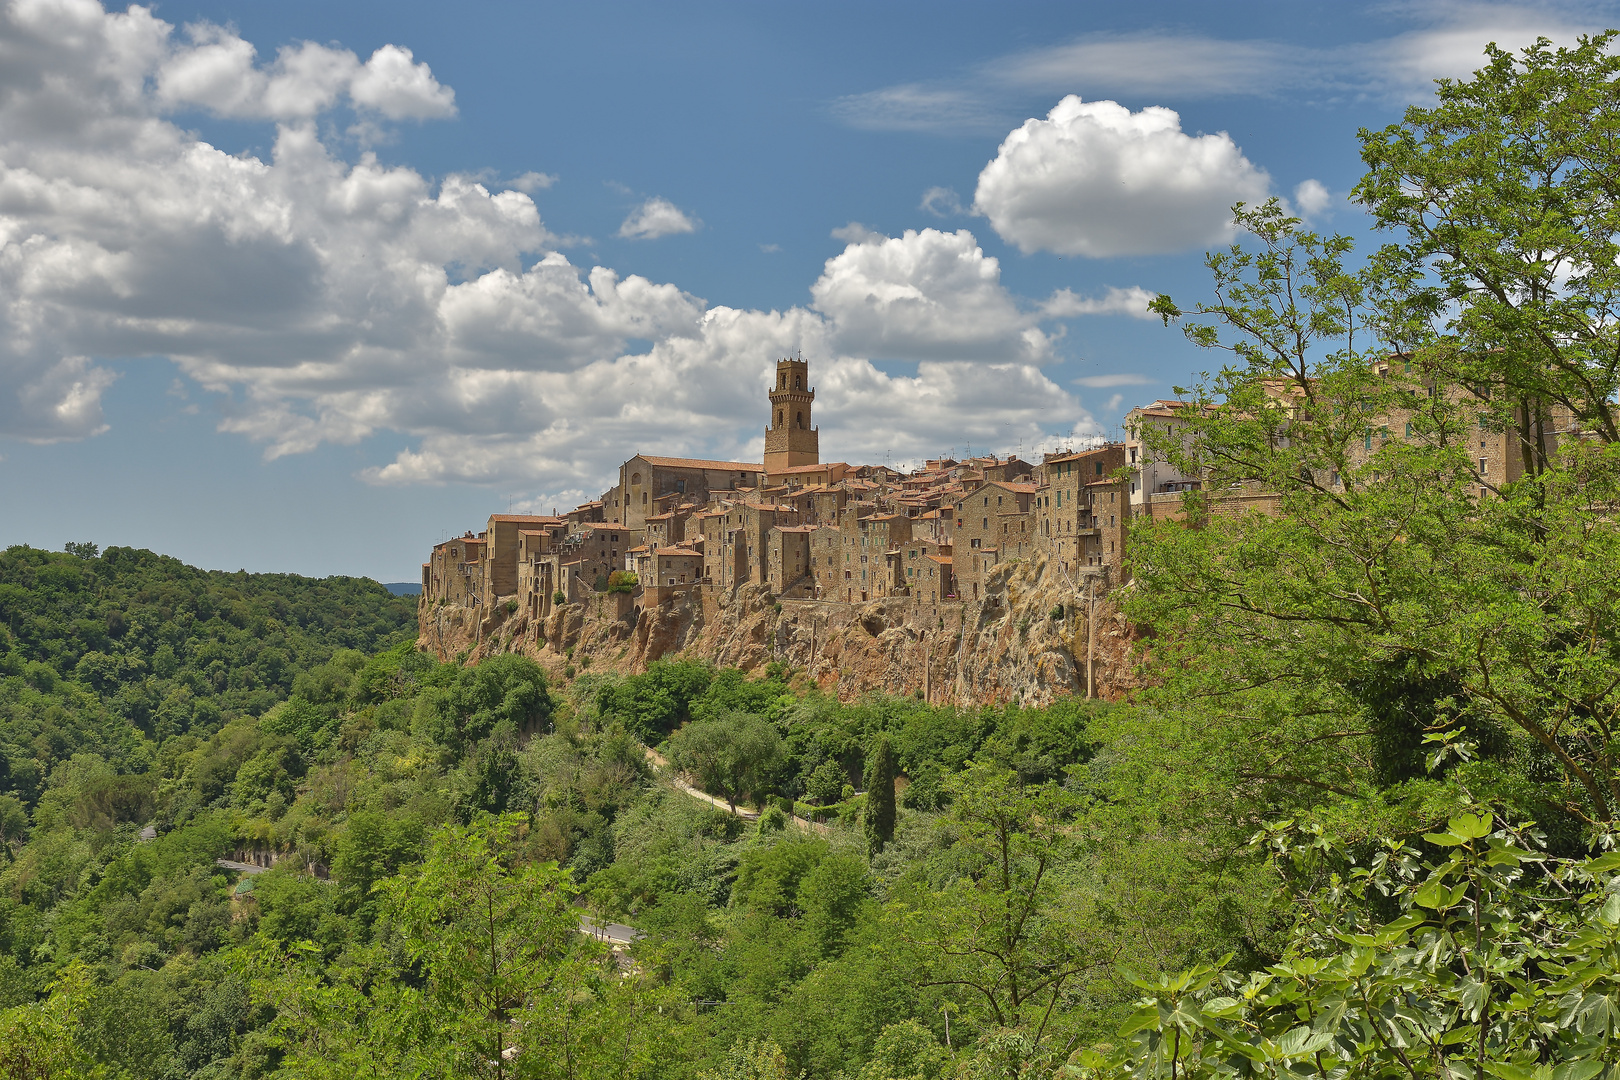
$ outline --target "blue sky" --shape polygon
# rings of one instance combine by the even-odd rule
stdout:
[[[1441,75],[1467,74],[1487,41],[1563,40],[1619,21],[1612,5],[1367,4],[667,4],[169,3],[130,9],[75,0],[0,0],[0,542],[59,547],[68,539],[151,547],[205,566],[413,580],[430,543],[509,508],[548,511],[598,494],[621,459],[636,451],[758,459],[770,361],[796,348],[812,359],[824,457],[908,463],[941,452],[1040,450],[1116,432],[1123,412],[1213,363],[1140,311],[1154,290],[1192,301],[1208,293],[1201,253],[1227,240],[1223,209],[1238,198],[1285,197],[1318,228],[1363,234],[1366,221],[1344,198],[1359,174],[1355,131],[1392,122]]]

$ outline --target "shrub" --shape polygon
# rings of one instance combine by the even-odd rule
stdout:
[[[810,775],[806,784],[805,793],[808,800],[821,805],[828,805],[841,800],[843,790],[847,785],[847,776],[844,771],[835,761],[827,760],[818,765]]]
[[[1063,604],[1057,604],[1051,610],[1048,617],[1053,620],[1060,620],[1064,617],[1065,611]]]
[[[519,607],[519,602],[515,597],[506,601],[503,607],[508,615],[512,615],[516,613]]]
[[[608,577],[605,591],[616,593],[632,593],[637,588],[639,583],[637,575],[633,572],[627,571],[613,571]]]
[[[560,606],[567,604],[567,598],[564,592],[559,590],[553,593],[553,603]]]

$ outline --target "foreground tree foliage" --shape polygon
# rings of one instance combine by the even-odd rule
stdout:
[[[1314,885],[1295,894],[1303,914],[1281,962],[1247,974],[1198,967],[1175,975],[1134,980],[1146,994],[1119,1032],[1121,1042],[1080,1052],[1064,1071],[1075,1077],[1331,1076],[1496,1077],[1506,1080],[1593,1078],[1608,1073],[1620,1059],[1620,853],[1589,860],[1549,857],[1532,830],[1498,823],[1489,812],[1464,812],[1419,844],[1387,842],[1370,858],[1358,862],[1332,837],[1284,823],[1263,834],[1292,885]],[[1401,913],[1391,920],[1377,913],[1391,906]]]

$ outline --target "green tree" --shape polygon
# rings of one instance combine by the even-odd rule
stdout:
[[[1413,844],[1386,840],[1362,861],[1321,828],[1272,827],[1263,834],[1294,891],[1299,920],[1283,961],[1254,972],[1220,971],[1219,965],[1134,980],[1144,995],[1114,1042],[1077,1053],[1065,1073],[1079,1079],[1158,1077],[1263,1076],[1373,1076],[1501,1078],[1598,1077],[1620,1060],[1620,895],[1615,889],[1620,853],[1589,860],[1549,858],[1531,831],[1499,823],[1488,811],[1454,815],[1446,828],[1422,837],[1441,857],[1427,860]]]
[[[753,1039],[746,1042],[738,1041],[716,1067],[699,1073],[699,1080],[795,1080],[794,1074],[790,1072],[786,1056],[780,1046],[768,1039]]]
[[[561,964],[578,926],[570,904],[575,891],[567,875],[553,863],[515,863],[515,843],[523,818],[510,815],[500,818],[484,818],[468,827],[446,827],[435,836],[427,858],[418,871],[387,880],[382,887],[382,913],[398,929],[406,956],[423,969],[425,1005],[433,1012],[432,1026],[459,1076],[508,1075],[507,1049],[533,1043],[536,1032],[513,1025]]]
[[[835,760],[825,760],[813,770],[806,783],[805,798],[818,805],[829,805],[840,800],[843,787],[849,781],[846,772]]]
[[[419,731],[441,743],[462,752],[489,735],[504,720],[519,734],[543,730],[548,724],[556,704],[548,691],[544,671],[533,661],[514,653],[487,658],[473,667],[461,669],[449,687],[429,693],[419,714]]]
[[[1081,925],[1089,906],[1084,895],[1063,882],[1063,869],[1075,855],[1074,816],[1078,798],[1053,784],[1023,785],[1012,771],[976,763],[951,780],[953,799],[950,817],[956,829],[959,876],[923,899],[889,905],[903,939],[917,948],[921,968],[914,976],[921,985],[957,989],[984,1025],[1000,1028],[1027,1026],[1036,1045],[1047,1036],[1054,1015],[1061,1015],[1065,992],[1081,972],[1105,967],[1110,955],[1093,941]]]
[[[1613,738],[1620,718],[1620,673],[1611,656],[1620,591],[1620,535],[1607,525],[1620,501],[1620,444],[1568,443],[1550,466],[1481,500],[1471,440],[1495,421],[1445,359],[1468,342],[1434,340],[1426,322],[1414,318],[1410,275],[1386,254],[1360,275],[1345,272],[1346,242],[1315,237],[1272,204],[1237,214],[1262,247],[1209,256],[1218,302],[1196,310],[1214,320],[1187,328],[1195,343],[1230,350],[1237,359],[1194,395],[1182,429],[1146,429],[1148,445],[1204,481],[1204,491],[1188,496],[1185,521],[1144,520],[1133,526],[1131,617],[1154,628],[1153,664],[1164,679],[1142,699],[1157,706],[1168,722],[1162,741],[1192,771],[1257,803],[1257,813],[1290,812],[1328,796],[1359,798],[1371,789],[1377,708],[1425,716],[1421,737],[1480,747],[1494,730],[1514,733],[1496,752],[1502,760],[1554,762],[1567,784],[1520,789],[1585,816],[1609,820],[1620,798]],[[1210,513],[1212,492],[1239,493],[1271,492],[1276,513]],[[1408,438],[1373,431],[1372,418],[1398,410],[1413,417]],[[1509,376],[1476,367],[1468,373],[1498,386]],[[1155,305],[1168,319],[1183,313],[1163,296]],[[1391,702],[1391,687],[1418,700]]]
[[[781,739],[774,726],[761,717],[741,712],[730,712],[713,719],[695,720],[685,725],[669,739],[666,748],[669,760],[676,768],[693,776],[704,791],[725,798],[734,812],[739,799],[761,796],[767,790],[773,770],[781,758],[783,751]]]
[[[874,855],[882,851],[885,845],[893,840],[896,816],[895,793],[896,767],[895,756],[889,740],[885,735],[879,739],[867,762],[865,780],[867,790],[863,821],[869,852]]]
[[[823,957],[833,957],[840,953],[864,916],[869,918],[872,905],[872,883],[866,867],[856,856],[835,852],[823,858],[799,880],[796,905],[802,914],[804,928]]]
[[[1353,192],[1382,228],[1401,234],[1379,257],[1406,286],[1402,297],[1415,313],[1435,316],[1419,344],[1432,351],[1436,369],[1457,382],[1493,387],[1492,411],[1499,420],[1515,422],[1523,436],[1517,449],[1529,474],[1552,467],[1554,407],[1568,409],[1578,429],[1604,442],[1620,442],[1620,264],[1620,191],[1612,181],[1620,155],[1610,136],[1620,118],[1620,59],[1611,50],[1617,32],[1611,30],[1557,50],[1544,37],[1517,55],[1492,45],[1486,50],[1487,65],[1467,79],[1438,79],[1435,106],[1409,108],[1402,122],[1360,135],[1368,172]]]
[[[47,998],[0,1011],[0,1075],[12,1080],[32,1080],[55,1077],[87,1077],[99,1074],[83,1035],[86,1012],[93,995],[94,976],[83,963],[75,962],[68,965],[53,984]]]
[[[354,949],[348,963],[327,974],[320,969],[318,948],[306,941],[284,952],[267,944],[253,957],[256,996],[276,1007],[275,1035],[287,1054],[286,1067],[293,1076],[409,1075],[423,1071],[457,1078],[533,1074],[548,1054],[573,1051],[570,1037],[578,1037],[577,1010],[565,1010],[560,1031],[547,995],[581,993],[571,947],[581,944],[568,875],[551,862],[523,862],[520,838],[526,819],[507,815],[439,829],[421,866],[378,882],[379,914],[394,936],[385,943]]]

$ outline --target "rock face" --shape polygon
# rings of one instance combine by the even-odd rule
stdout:
[[[1091,695],[1115,700],[1136,686],[1130,653],[1136,637],[1101,578],[1072,579],[1041,555],[997,568],[981,602],[938,604],[894,596],[859,605],[773,597],[763,585],[744,586],[729,594],[703,586],[652,607],[641,607],[639,595],[607,594],[555,609],[543,622],[505,614],[503,606],[481,621],[477,608],[422,608],[419,645],[443,659],[469,661],[509,651],[529,655],[559,677],[570,667],[637,673],[657,659],[689,658],[751,670],[773,661],[803,670],[826,691],[847,700],[875,691],[962,706],[991,703],[1046,704],[1058,697],[1087,694],[1088,659],[1092,669]]]

